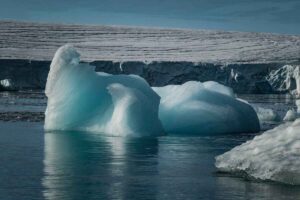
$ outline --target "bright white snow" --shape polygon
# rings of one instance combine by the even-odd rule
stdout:
[[[253,108],[248,104],[235,98],[235,97],[231,89],[215,82],[202,82],[191,81],[181,85],[170,85],[163,87],[155,87],[153,88],[161,97],[159,116],[166,131],[171,134],[221,134],[230,133],[253,132],[258,132],[260,129],[258,118]]]
[[[72,46],[66,45],[57,50],[50,67],[45,93],[48,98],[48,102],[45,117],[45,130],[78,130],[104,132],[111,135],[140,135],[144,136],[153,135],[159,135],[163,134],[163,129],[158,118],[158,111],[160,98],[151,88],[144,79],[133,75],[111,75],[103,73],[96,73],[93,66],[86,64],[79,63],[79,54]]]
[[[239,175],[242,175],[256,179],[263,180],[275,181],[288,184],[299,185],[300,183],[300,119],[298,119],[292,123],[289,122],[266,132],[261,135],[257,136],[252,140],[245,143],[220,156],[216,157],[216,167],[221,171],[235,173]]]
[[[0,58],[43,60],[51,60],[52,56],[58,47],[67,43],[71,43],[82,52],[82,59],[86,61],[99,60],[124,61],[183,61],[217,63],[272,63],[276,62],[287,63],[298,61],[300,48],[300,36],[282,35],[277,34],[206,30],[197,30],[145,28],[120,26],[102,26],[52,24],[9,21],[0,21]]]

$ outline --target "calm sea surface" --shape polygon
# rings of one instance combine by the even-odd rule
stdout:
[[[6,200],[13,199],[27,199],[31,200],[38,199],[60,199],[123,199],[135,200],[160,199],[218,199],[222,200],[245,199],[300,199],[300,187],[284,185],[274,183],[251,181],[224,174],[217,173],[214,163],[214,157],[254,137],[256,134],[248,134],[216,136],[180,137],[165,136],[156,138],[107,137],[97,133],[71,132],[57,132],[45,133],[43,129],[43,115],[46,105],[46,100],[42,92],[19,92],[17,93],[0,93],[0,199]],[[241,97],[256,105],[274,109],[281,117],[289,108],[294,107],[293,100],[287,97],[278,95],[248,95]]]

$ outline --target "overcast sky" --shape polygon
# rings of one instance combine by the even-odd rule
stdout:
[[[81,0],[0,0],[0,19],[8,19],[32,21],[67,23],[92,24],[119,25],[150,26],[163,27],[205,29],[216,29],[245,31],[282,33],[293,34],[300,34],[300,0]]]

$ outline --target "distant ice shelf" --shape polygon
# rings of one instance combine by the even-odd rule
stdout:
[[[80,52],[83,60],[88,61],[100,60],[117,61],[142,61],[146,62],[157,61],[180,61],[214,63],[230,64],[237,63],[289,63],[299,61],[300,43],[300,36],[284,35],[265,33],[237,32],[231,31],[201,30],[170,29],[156,28],[149,28],[118,26],[80,25],[47,24],[11,21],[0,21],[0,59],[51,60],[57,48],[67,43],[73,44]]]
[[[112,74],[135,74],[141,76],[152,86],[163,86],[173,84],[182,84],[188,81],[214,81],[230,87],[237,93],[265,94],[284,93],[299,93],[299,73],[298,67],[300,59],[300,36],[272,34],[268,33],[253,33],[226,31],[149,28],[116,26],[48,24],[10,21],[0,21],[0,80],[9,80],[16,90],[37,89],[44,89],[50,63],[55,52],[59,47],[68,43],[76,47],[82,56],[82,60],[96,67],[96,71],[104,72]],[[7,90],[3,86],[0,90]]]

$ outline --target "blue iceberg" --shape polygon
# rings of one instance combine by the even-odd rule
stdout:
[[[180,85],[170,85],[163,87],[152,88],[161,96],[159,115],[166,132],[174,134],[218,134],[250,132],[258,132],[260,129],[259,121],[255,110],[246,102],[236,98],[231,88],[222,85],[215,82],[210,81],[202,83],[194,81],[190,81]]]
[[[122,136],[126,135],[143,136],[154,136],[163,135],[164,132],[182,134],[218,134],[248,132],[256,132],[260,130],[258,118],[255,111],[249,104],[236,98],[231,89],[215,82],[210,81],[203,83],[194,81],[188,82],[182,85],[171,85],[163,87],[151,88],[143,78],[135,75],[112,75],[104,73],[95,72],[95,67],[88,64],[80,62],[80,55],[71,45],[65,45],[58,49],[52,61],[49,72],[45,91],[48,101],[45,117],[45,130],[72,130],[101,132],[109,135]]]
[[[162,135],[164,132],[160,121],[158,117],[158,111],[160,98],[151,88],[146,81],[138,76],[132,75],[113,75],[95,72],[94,66],[80,62],[80,55],[71,45],[65,45],[58,49],[52,61],[49,72],[45,92],[48,99],[47,108],[45,114],[45,130],[68,130],[91,131],[102,132],[111,135],[139,135],[143,136]]]

